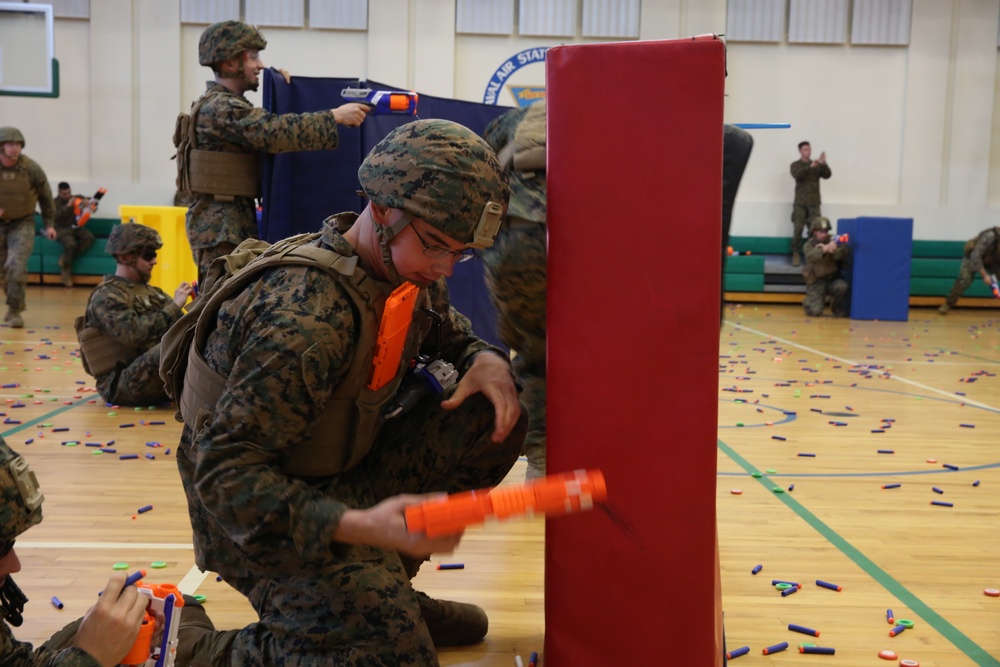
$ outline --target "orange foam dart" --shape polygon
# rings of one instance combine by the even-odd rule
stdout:
[[[470,526],[481,524],[489,517],[500,521],[514,517],[541,514],[553,517],[592,509],[595,504],[606,502],[607,492],[603,473],[598,470],[578,470],[572,472],[548,476],[521,485],[471,491],[428,501],[405,508],[405,517],[408,532],[421,532],[432,538],[459,533]]]
[[[387,299],[379,330],[367,389],[377,390],[389,383],[396,375],[411,322],[419,289],[411,283],[405,282],[394,290]]]

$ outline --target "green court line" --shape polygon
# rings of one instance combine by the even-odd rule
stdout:
[[[35,419],[22,424],[12,425],[15,427],[3,432],[0,436],[5,438],[44,422],[75,407],[83,405],[92,400],[94,400],[94,396],[90,396],[80,399],[69,405],[64,406]],[[8,412],[8,417],[15,416]]]
[[[978,665],[982,667],[1000,667],[1000,661],[989,654],[981,647],[918,598],[895,579],[788,494],[771,494],[779,500],[817,531],[891,594],[915,613]],[[719,449],[733,460],[748,473],[761,472],[722,441],[718,440]],[[770,491],[774,485],[762,472],[757,481]]]

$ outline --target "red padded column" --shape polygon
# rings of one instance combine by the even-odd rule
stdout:
[[[605,473],[611,504],[627,528],[600,511],[561,518],[547,524],[545,666],[576,667],[606,664],[712,666],[722,664],[715,508],[724,47],[720,40],[709,38],[553,47],[547,54],[548,142],[548,471],[554,473],[579,468],[601,468]]]

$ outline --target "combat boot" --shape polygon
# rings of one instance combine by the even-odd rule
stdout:
[[[525,479],[527,481],[544,477],[546,473],[546,453],[545,442],[539,443],[525,444],[524,450],[527,461],[527,469]]]
[[[24,323],[22,316],[21,318],[20,312],[9,307],[4,317],[4,321],[10,328],[24,328]]]
[[[940,306],[938,310],[940,314],[944,315],[948,313],[950,311],[951,307],[952,306],[948,303],[946,302]]]
[[[791,260],[792,265],[798,267],[801,263],[801,257],[799,251],[794,251],[792,255],[792,262]]]
[[[415,591],[422,617],[428,628],[435,647],[462,646],[476,644],[483,640],[488,630],[488,618],[484,610],[476,605],[435,599],[420,591]],[[400,554],[404,571],[411,580],[415,577],[424,560]]]
[[[68,263],[65,257],[60,257],[58,264],[60,268],[60,275],[62,284],[67,288],[71,288],[74,286],[71,267],[72,267],[72,259]]]
[[[466,646],[481,642],[487,634],[489,624],[487,615],[483,609],[473,604],[434,599],[419,591],[416,591],[422,617],[427,625],[435,647]]]

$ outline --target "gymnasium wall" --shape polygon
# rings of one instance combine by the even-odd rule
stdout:
[[[823,183],[824,210],[831,218],[865,216],[912,217],[917,239],[966,239],[984,227],[1000,223],[1000,140],[1000,122],[994,112],[999,78],[997,41],[1000,6],[995,0],[913,0],[910,46],[809,45],[780,43],[729,43],[726,122],[791,122],[792,130],[754,131],[755,147],[735,207],[733,234],[787,236],[793,183],[787,171],[800,139],[810,139],[816,152],[827,151],[834,178]],[[83,193],[107,186],[103,209],[111,214],[120,203],[170,204],[175,189],[172,136],[175,115],[200,94],[211,72],[197,64],[197,40],[203,26],[180,24],[180,0],[90,0],[90,20],[55,19],[56,56],[62,69],[59,99],[0,97],[0,119],[23,129],[29,142],[26,153],[41,162],[52,181],[67,180]],[[563,43],[592,43],[594,39],[455,34],[455,0],[369,0],[368,32],[263,28],[269,42],[263,61],[301,76],[363,77],[410,87],[427,94],[479,101],[498,66],[520,51]],[[642,39],[673,38],[726,30],[727,0],[643,0],[638,31]],[[593,90],[593,94],[621,99],[621,116],[607,119],[608,131],[634,114],[657,112],[644,106],[644,93],[655,81],[625,81],[615,90]],[[543,85],[544,63],[534,63],[516,70],[505,83]],[[513,98],[504,90],[498,102],[512,106]]]

